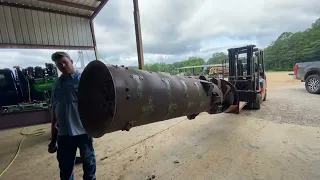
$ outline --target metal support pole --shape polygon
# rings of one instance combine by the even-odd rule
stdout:
[[[97,49],[97,46],[94,46],[94,51],[96,59],[97,60],[99,60]]]
[[[84,51],[80,50],[78,52],[78,57],[80,61],[81,65],[81,68],[85,68],[84,57],[83,56],[83,52]]]
[[[96,60],[99,60],[97,49],[97,45],[95,36],[94,27],[93,20],[90,20],[90,26],[92,37],[94,49],[95,56]]]
[[[136,39],[137,53],[138,57],[139,69],[143,69],[144,67],[144,58],[143,53],[142,40],[141,31],[140,20],[139,9],[138,0],[133,0],[134,10],[134,17],[135,29]]]

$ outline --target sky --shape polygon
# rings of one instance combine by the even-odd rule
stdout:
[[[192,56],[200,57],[206,60],[216,52],[226,51],[228,48],[250,44],[255,44],[261,48],[267,47],[273,41],[283,32],[287,31],[292,32],[302,31],[310,27],[313,22],[320,17],[320,0],[208,0],[139,0],[142,37],[145,63],[153,63],[158,62],[171,63],[183,60]],[[94,20],[99,57],[108,64],[114,64],[130,66],[138,66],[135,37],[132,0],[110,0]],[[23,67],[32,66],[43,66],[45,62],[50,62],[50,55],[56,50],[2,49],[0,51],[1,58],[0,63],[0,68],[9,67],[16,65]],[[94,55],[93,51],[84,51],[84,57],[86,65],[89,61],[94,59]],[[68,51],[74,60],[78,59],[77,51]],[[75,65],[80,67],[80,62]]]

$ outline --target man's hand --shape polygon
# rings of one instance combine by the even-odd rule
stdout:
[[[55,153],[57,150],[57,136],[58,130],[57,125],[57,121],[54,109],[51,109],[51,113],[52,117],[51,122],[51,131],[52,139],[49,145],[48,146],[48,152],[51,153]]]
[[[51,153],[55,153],[57,150],[57,144],[56,140],[52,139],[54,140],[51,140],[50,144],[48,146],[48,152]]]

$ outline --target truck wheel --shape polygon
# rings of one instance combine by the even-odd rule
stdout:
[[[312,94],[320,94],[320,76],[316,74],[308,76],[305,82],[305,87],[308,92]]]
[[[256,96],[256,101],[254,102],[252,102],[252,109],[259,110],[261,108],[262,96],[259,92]]]

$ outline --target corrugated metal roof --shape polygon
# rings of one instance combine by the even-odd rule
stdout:
[[[6,6],[20,8],[35,10],[40,11],[44,11],[54,13],[60,13],[62,14],[78,16],[92,19],[101,9],[107,2],[109,0],[1,0],[0,3],[1,6]]]
[[[9,0],[0,0],[0,48],[18,48],[67,49],[92,49],[94,46],[94,35],[93,28],[91,28],[91,21],[108,1],[109,0]]]

